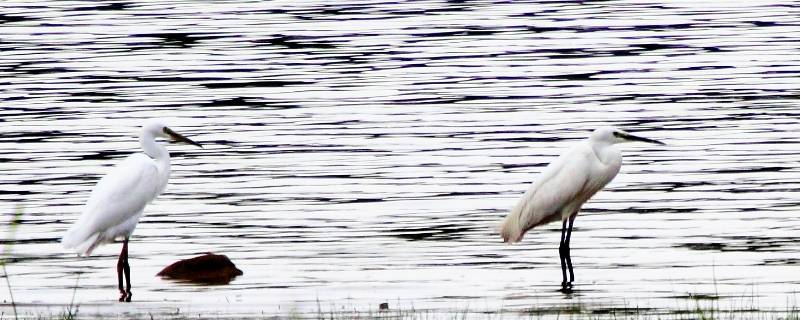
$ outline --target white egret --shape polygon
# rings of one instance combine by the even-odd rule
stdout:
[[[117,266],[118,284],[121,295],[119,301],[131,302],[130,268],[128,262],[128,241],[138,222],[146,205],[164,190],[170,175],[170,157],[165,147],[154,140],[158,137],[167,138],[201,147],[201,145],[173,131],[158,121],[151,121],[143,126],[140,138],[140,143],[144,153],[132,154],[118,164],[95,185],[79,219],[75,222],[62,238],[62,243],[66,248],[75,250],[79,255],[88,256],[99,245],[112,242],[121,238],[123,243]],[[123,291],[123,271],[126,279],[127,288]]]
[[[519,242],[527,231],[537,226],[560,220],[562,224],[561,239],[559,249],[562,271],[562,291],[570,291],[574,277],[569,246],[573,223],[582,205],[616,176],[621,166],[621,154],[616,144],[626,142],[637,141],[665,145],[661,142],[632,135],[624,131],[610,127],[604,127],[595,130],[587,139],[581,141],[548,165],[533,183],[502,223],[500,232],[505,242],[511,243]],[[567,269],[571,279],[567,282]]]

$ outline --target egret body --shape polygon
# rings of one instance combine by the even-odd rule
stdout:
[[[500,231],[505,242],[512,243],[521,241],[526,232],[535,227],[556,221],[562,221],[562,231],[559,249],[562,271],[562,291],[571,288],[574,277],[569,246],[573,223],[582,205],[614,178],[620,170],[622,157],[617,144],[625,142],[638,141],[663,145],[662,142],[632,135],[624,131],[610,127],[604,127],[596,130],[586,139],[579,142],[546,167],[507,216],[501,226]],[[567,269],[569,273],[569,281],[567,281]]]
[[[142,127],[140,143],[144,153],[132,154],[118,164],[95,185],[79,219],[71,226],[61,240],[65,248],[72,249],[82,256],[89,256],[97,246],[120,239],[123,243],[117,266],[119,288],[121,295],[119,301],[131,301],[130,268],[128,262],[128,241],[138,222],[146,205],[164,191],[170,175],[170,155],[162,144],[157,143],[155,139],[159,137],[187,143],[200,147],[197,143],[173,131],[158,121],[152,121]],[[123,290],[123,272],[126,279],[127,288]]]

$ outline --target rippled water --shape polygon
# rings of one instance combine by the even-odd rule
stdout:
[[[37,312],[58,311],[71,300],[78,272],[82,272],[75,298],[83,314],[173,312],[255,316],[343,307],[374,311],[382,301],[399,308],[519,312],[574,303],[596,306],[676,308],[694,304],[687,295],[717,295],[722,306],[754,303],[759,310],[781,309],[796,305],[800,197],[798,177],[800,6],[796,2],[594,1],[405,1],[378,2],[134,1],[117,2],[63,1],[59,2],[3,1],[0,6],[0,192],[5,252],[13,251],[8,270],[15,299]],[[169,117],[170,126],[204,144],[206,149],[170,144],[173,173],[167,192],[148,208],[130,243],[134,304],[116,304],[116,245],[103,246],[92,258],[80,259],[62,249],[58,241],[105,170],[138,148],[138,125],[150,117]],[[572,244],[578,291],[569,297],[559,293],[558,224],[531,231],[521,245],[503,245],[494,228],[540,170],[564,148],[597,127],[608,123],[669,144],[665,147],[635,144],[624,145],[624,164],[619,177],[587,204],[577,221]],[[172,261],[209,251],[228,255],[245,274],[226,286],[194,286],[162,280],[153,275]],[[24,206],[24,221],[12,239],[5,230],[16,205]],[[10,301],[4,285],[0,300]]]

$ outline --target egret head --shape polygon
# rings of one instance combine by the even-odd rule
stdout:
[[[633,142],[635,141],[644,142],[662,145],[666,144],[656,140],[636,136],[622,130],[612,127],[603,127],[595,130],[592,134],[591,139],[599,142],[603,142],[611,144],[615,144],[627,142]]]
[[[147,133],[155,137],[160,137],[164,138],[178,142],[182,142],[203,148],[200,144],[174,131],[162,123],[158,121],[151,121],[143,126],[143,132]]]

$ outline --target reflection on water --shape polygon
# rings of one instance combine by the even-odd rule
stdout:
[[[434,1],[329,3],[237,1],[208,3],[199,1],[49,2],[1,2],[0,102],[0,200],[8,218],[17,202],[25,206],[24,221],[14,239],[3,238],[14,258],[8,267],[16,301],[58,307],[69,302],[78,272],[82,272],[76,298],[85,312],[117,312],[186,310],[234,315],[285,314],[291,308],[314,311],[318,304],[373,308],[382,302],[420,309],[521,311],[579,301],[602,306],[674,308],[677,297],[716,295],[723,306],[752,296],[763,310],[793,305],[798,245],[797,119],[798,73],[798,6],[760,1],[738,2],[735,8],[713,3],[558,2]],[[80,259],[62,250],[57,239],[77,216],[89,190],[107,168],[138,148],[138,126],[149,117],[169,117],[168,124],[208,147],[202,150],[172,144],[173,175],[166,193],[148,208],[130,244],[135,305],[114,305],[117,244],[101,247],[91,259]],[[532,231],[520,245],[504,246],[494,228],[538,172],[564,148],[598,126],[609,124],[669,143],[667,147],[633,144],[623,145],[624,165],[618,178],[586,205],[576,223],[572,246],[577,279],[575,294],[567,299],[559,293],[558,224]],[[228,285],[208,287],[174,283],[154,277],[168,263],[205,252],[227,254],[245,274]]]

